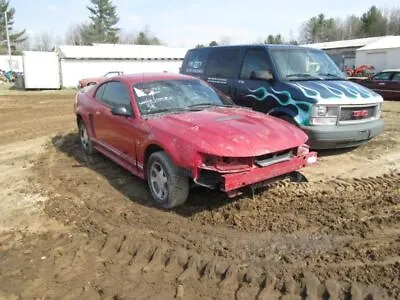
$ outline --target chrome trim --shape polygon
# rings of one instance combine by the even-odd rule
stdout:
[[[360,124],[370,122],[378,119],[376,116],[380,103],[370,103],[370,104],[342,105],[339,106],[339,112],[337,120],[337,125],[339,125]],[[342,108],[368,108],[366,107],[371,108],[370,107],[374,108],[374,113],[375,115],[365,119],[356,120],[352,120],[340,121],[341,118]]]

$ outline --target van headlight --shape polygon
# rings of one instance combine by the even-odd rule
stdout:
[[[312,109],[310,123],[312,125],[336,125],[339,114],[339,106],[321,105],[315,105]]]

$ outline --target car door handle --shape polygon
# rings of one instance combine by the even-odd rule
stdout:
[[[384,83],[380,82],[382,83],[378,83],[378,85],[383,86],[386,84]]]
[[[95,113],[96,115],[100,115],[100,111],[96,111]]]

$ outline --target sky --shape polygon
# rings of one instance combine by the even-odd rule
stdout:
[[[264,40],[268,34],[281,34],[287,39],[298,37],[300,26],[311,17],[323,12],[328,17],[345,17],[352,14],[360,15],[373,5],[382,8],[400,8],[399,0],[381,0],[377,1],[363,0],[288,0],[284,1],[258,0],[199,0],[195,1],[185,0],[113,0],[120,18],[118,26],[125,32],[138,31],[146,27],[164,43],[173,47],[192,47],[198,44],[207,44],[211,41],[229,40],[231,44],[259,42]],[[45,31],[55,37],[64,37],[67,30],[72,26],[89,20],[87,6],[90,0],[10,0],[10,5],[16,9],[14,29],[27,29],[28,34],[34,36]]]

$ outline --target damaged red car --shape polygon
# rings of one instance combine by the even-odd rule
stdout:
[[[88,90],[79,92],[76,97],[75,108],[80,139],[83,150],[90,155],[98,151],[139,177],[147,181],[154,203],[161,208],[172,208],[184,203],[193,184],[224,191],[230,195],[234,195],[245,187],[266,182],[293,172],[316,162],[316,153],[310,152],[305,143],[308,137],[300,129],[282,120],[245,108],[233,106],[229,100],[206,83],[190,76],[166,74],[154,74],[126,75],[107,80],[98,86]]]

